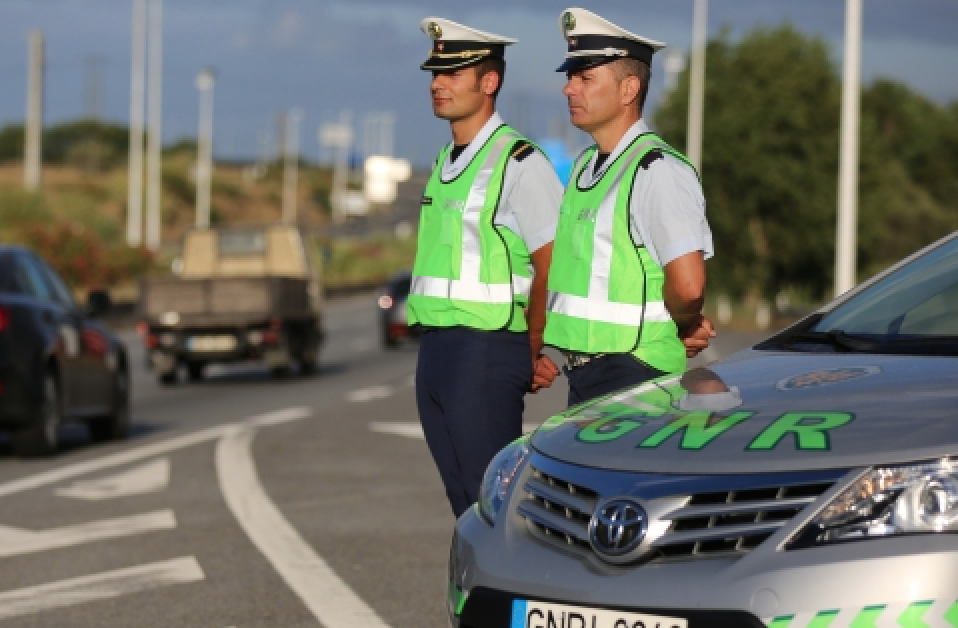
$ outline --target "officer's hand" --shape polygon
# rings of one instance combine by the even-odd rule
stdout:
[[[541,389],[550,387],[559,373],[559,369],[549,356],[540,354],[533,365],[533,380],[531,386],[531,392],[536,393]]]
[[[679,336],[685,346],[687,358],[694,357],[709,346],[711,338],[717,335],[713,325],[710,320],[701,315],[696,324],[691,325],[680,331]]]

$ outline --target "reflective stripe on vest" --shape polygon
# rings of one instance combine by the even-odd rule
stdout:
[[[412,276],[411,293],[430,297],[445,298],[488,303],[512,303],[514,294],[523,295],[528,298],[532,283],[530,278],[512,275],[512,284],[486,284],[478,282],[468,282],[432,277]]]
[[[619,303],[588,297],[582,297],[550,291],[548,295],[547,308],[551,311],[559,312],[577,318],[607,323],[627,325],[639,325],[642,321],[667,323],[672,320],[663,301],[648,302],[644,306],[624,303]]]

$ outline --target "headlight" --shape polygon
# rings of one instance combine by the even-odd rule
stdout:
[[[493,459],[488,466],[481,483],[478,505],[479,514],[489,525],[494,525],[495,519],[499,511],[506,500],[511,487],[530,451],[524,436],[502,449]]]
[[[947,459],[936,462],[903,466],[875,468],[866,473],[824,508],[800,537],[796,544],[800,546],[919,533],[958,532],[958,463]]]

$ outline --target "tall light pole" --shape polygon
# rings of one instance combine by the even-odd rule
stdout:
[[[147,176],[146,247],[152,251],[157,251],[161,243],[161,168],[162,134],[162,0],[150,0],[149,29],[149,77],[148,118],[149,128],[147,164]]]
[[[861,54],[862,0],[846,0],[846,20],[841,121],[841,136],[836,245],[835,280],[834,290],[836,296],[850,290],[856,283],[857,214],[859,151],[859,130]]]
[[[146,0],[133,0],[131,95],[128,182],[127,224],[127,244],[132,247],[139,247],[142,242],[142,195],[143,173],[143,135],[145,90],[144,67],[146,52]]]
[[[215,77],[213,72],[207,68],[198,73],[196,80],[196,86],[200,93],[200,107],[198,149],[198,155],[196,167],[197,201],[195,223],[197,228],[209,228],[210,222],[211,184],[213,167],[212,160],[213,120],[213,90]]]
[[[24,170],[24,183],[26,188],[30,190],[36,190],[40,187],[42,176],[42,139],[44,99],[44,34],[39,31],[32,31],[29,35],[29,56],[27,110],[27,119],[25,135]]]
[[[292,223],[296,221],[297,207],[298,164],[299,158],[299,122],[301,114],[298,110],[292,110],[286,115],[285,134],[285,147],[282,207],[282,223]]]
[[[701,176],[703,135],[705,62],[707,27],[707,0],[695,0],[693,27],[693,38],[690,63],[690,75],[687,144],[686,154],[689,159]]]

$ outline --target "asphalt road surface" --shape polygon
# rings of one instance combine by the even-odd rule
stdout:
[[[373,295],[362,295],[331,303],[321,367],[317,375],[274,378],[256,365],[211,369],[205,381],[161,388],[146,368],[142,348],[134,334],[126,333],[134,374],[134,431],[129,442],[94,446],[80,425],[63,428],[64,451],[52,459],[24,460],[13,457],[7,440],[0,440],[0,627],[199,627],[324,626],[328,628],[445,627],[446,554],[454,521],[418,425],[413,385],[417,349],[414,343],[389,351],[379,347]],[[526,422],[530,429],[564,407],[566,381],[560,377],[553,389],[527,398]],[[757,340],[757,333],[723,333],[700,364]]]

